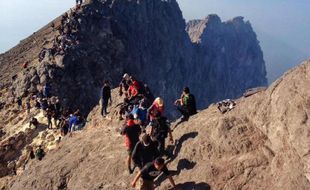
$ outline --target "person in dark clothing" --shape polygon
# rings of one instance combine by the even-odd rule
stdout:
[[[76,0],[76,5],[82,5],[83,1],[84,0]]]
[[[109,102],[109,100],[111,105],[112,103],[111,92],[111,88],[108,81],[104,81],[104,86],[102,87],[101,94],[102,107],[101,108],[101,115],[104,116],[107,114],[108,114],[107,109]]]
[[[48,121],[48,127],[47,125],[48,129],[52,129],[53,128],[52,125],[52,121],[53,113],[54,113],[52,109],[51,108],[47,108],[46,112],[46,116]]]
[[[30,113],[31,106],[30,99],[28,99],[26,103],[27,114],[29,115]]]
[[[124,127],[121,132],[122,135],[125,135],[125,142],[127,149],[128,154],[127,161],[127,166],[130,174],[132,174],[133,170],[131,168],[131,158],[133,150],[135,146],[139,140],[139,136],[141,132],[141,130],[140,126],[135,123],[134,118],[132,114],[129,114],[128,116],[126,125]]]
[[[60,120],[62,109],[61,103],[60,102],[58,98],[57,98],[54,104],[53,105],[54,113],[53,115],[54,123],[57,129],[58,128],[59,128],[60,121],[59,120]],[[58,124],[57,121],[59,121]]]
[[[169,177],[168,178],[174,189],[176,187],[175,183],[168,169],[165,164],[165,162],[163,158],[158,158],[153,162],[151,162],[145,165],[145,166],[136,176],[131,184],[132,187],[135,188],[137,182],[141,177],[141,185],[139,189],[140,190],[154,190],[154,182],[155,178],[159,176],[162,173]]]
[[[141,140],[136,145],[132,153],[132,159],[137,167],[138,167],[140,171],[147,163],[152,162],[159,156],[159,151],[158,151],[156,143],[152,141],[149,135],[145,134],[143,134]]]
[[[168,123],[167,118],[159,115],[151,122],[152,129],[151,127],[151,135],[152,139],[156,140],[158,144],[158,150],[160,153],[160,155],[162,155],[166,154],[165,149],[165,140],[168,136],[169,135],[170,142],[173,143],[173,140],[172,131],[170,128],[170,124]]]
[[[51,87],[47,82],[43,88],[43,94],[45,98],[49,98],[50,97]]]
[[[33,117],[30,122],[29,124],[29,128],[33,125],[37,128],[39,124],[38,120],[34,117]]]
[[[20,97],[18,97],[16,103],[17,101],[18,109],[21,110],[22,108],[22,98]]]
[[[39,160],[41,161],[45,155],[45,151],[43,149],[41,145],[40,145],[36,151],[35,152],[35,157]]]

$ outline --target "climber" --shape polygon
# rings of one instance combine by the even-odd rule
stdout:
[[[45,155],[45,151],[43,149],[41,145],[40,145],[35,152],[35,156],[38,160],[42,160]]]
[[[162,99],[163,98],[157,97],[152,104],[148,109],[147,111],[148,113],[148,117],[150,120],[151,121],[155,118],[158,113],[161,115],[159,116],[163,116],[164,110],[164,103]]]
[[[76,0],[76,5],[82,5],[83,1],[84,0]]]
[[[108,114],[107,109],[109,101],[110,101],[110,105],[112,104],[111,89],[111,88],[108,81],[104,81],[104,84],[101,91],[101,101],[102,105],[101,110],[101,115],[104,116],[107,114]]]
[[[26,103],[27,114],[29,115],[30,114],[31,104],[30,99],[28,99]]]
[[[138,122],[142,127],[146,127],[148,123],[147,116],[147,112],[146,105],[144,101],[141,101],[139,105],[134,109],[136,109],[135,113],[133,110],[132,112],[134,116],[135,119],[139,121]]]
[[[56,128],[60,128],[59,127],[60,122],[59,121],[57,125],[57,121],[61,120],[60,119],[61,114],[62,110],[62,106],[58,97],[57,97],[54,103],[53,102],[53,106],[54,114],[53,115],[54,123],[56,127]]]
[[[43,95],[45,98],[49,98],[50,97],[51,85],[50,87],[49,83],[46,83],[43,88]]]
[[[71,114],[69,118],[69,129],[68,127],[69,132],[73,132],[75,129],[76,124],[77,126],[78,121],[78,117],[76,115],[72,114]]]
[[[138,167],[140,171],[147,163],[152,162],[159,156],[159,152],[157,148],[157,144],[151,140],[150,136],[147,134],[142,134],[141,136],[141,140],[137,143],[133,151],[132,155],[132,159],[137,167]]]
[[[146,105],[146,107],[150,107],[152,103],[155,99],[155,98],[147,84],[144,84],[144,98],[143,98]]]
[[[16,103],[17,101],[18,109],[21,110],[22,108],[22,98],[20,97],[18,97]]]
[[[158,158],[153,162],[151,162],[145,165],[141,171],[137,174],[132,183],[132,187],[135,188],[137,181],[141,178],[140,188],[138,189],[143,190],[153,190],[155,189],[154,185],[154,181],[156,177],[157,177],[162,173],[163,173],[168,176],[168,178],[174,189],[176,187],[175,183],[171,175],[170,174],[168,169],[163,158]]]
[[[157,141],[158,145],[158,150],[160,153],[160,155],[164,155],[166,154],[165,147],[165,140],[168,136],[169,134],[169,139],[172,144],[174,142],[172,134],[172,131],[170,127],[170,123],[168,122],[166,117],[164,117],[159,114],[158,114],[151,123],[150,122],[151,128],[150,135],[152,139],[153,140]]]
[[[36,126],[34,127],[37,128],[39,124],[38,120],[34,117],[30,120],[29,127],[29,129],[32,125]]]
[[[129,87],[127,93],[128,91],[128,98],[130,102],[132,105],[136,105],[140,99],[139,95],[138,97],[139,93],[136,83],[135,85],[131,80],[130,80],[128,84],[129,84]]]
[[[123,76],[123,77],[119,85],[119,95],[121,96],[123,95],[123,91],[127,92],[128,88],[129,88],[129,84],[128,84],[130,80],[130,77],[126,72]]]
[[[54,113],[52,109],[51,110],[50,105],[46,110],[46,115],[48,122],[47,127],[49,128],[47,129],[52,129],[53,128],[52,123],[52,118]]]
[[[133,170],[131,168],[131,160],[132,152],[136,144],[139,140],[139,136],[141,132],[140,126],[135,123],[134,118],[132,114],[129,114],[127,117],[127,121],[121,132],[122,135],[125,135],[125,142],[127,149],[128,154],[127,161],[127,165],[129,173],[132,174],[133,172]]]
[[[190,94],[190,91],[188,87],[185,87],[183,90],[181,97],[181,98],[175,101],[175,105],[177,106],[178,111],[180,111],[182,115],[181,122],[187,121],[189,118],[191,116],[197,113],[196,107],[196,103],[194,95]]]

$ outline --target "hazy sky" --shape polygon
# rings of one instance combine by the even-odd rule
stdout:
[[[310,0],[178,0],[184,16],[186,20],[197,18],[203,18],[209,14],[216,13],[224,20],[232,18],[236,16],[243,16],[252,23],[253,27],[257,33],[263,49],[270,80],[272,81],[289,68],[310,57]],[[75,0],[0,0],[0,54],[14,46],[21,40],[28,36],[74,5]]]

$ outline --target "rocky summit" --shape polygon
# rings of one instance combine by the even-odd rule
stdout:
[[[172,119],[176,118],[172,102],[178,98],[184,86],[189,86],[197,101],[197,106],[201,111],[176,127],[173,133],[175,141],[166,147],[171,156],[167,163],[179,190],[236,189],[310,189],[310,169],[309,144],[310,124],[308,119],[310,112],[310,62],[308,61],[288,72],[268,88],[261,88],[242,97],[246,90],[267,85],[265,63],[258,39],[249,22],[240,16],[224,22],[216,15],[209,15],[204,19],[185,22],[176,0],[90,0],[68,11],[22,41],[15,47],[0,56],[0,190],[41,189],[75,190],[84,189],[126,190],[131,189],[130,183],[134,176],[128,174],[125,161],[127,155],[123,137],[118,132],[124,121],[120,121],[119,109],[124,100],[124,95],[119,95],[118,85],[124,73],[128,73],[144,84],[148,85],[154,95],[163,97],[166,109],[164,113]],[[48,129],[50,124],[47,118],[49,111],[42,109],[47,84],[53,102],[61,101],[62,107],[80,111],[73,113],[85,119],[85,128],[65,135],[58,129]],[[104,118],[100,113],[100,90],[105,79],[112,83],[112,102],[108,116]],[[32,148],[39,145],[45,149],[47,155],[40,161],[29,158]],[[226,98],[235,99],[232,107],[222,113],[217,102]],[[156,181],[157,189],[167,190],[171,188],[168,182],[159,177]],[[62,122],[67,122],[68,114]],[[176,126],[176,122],[172,122],[172,127]],[[30,101],[30,107],[25,103]],[[37,120],[31,121],[34,116]]]

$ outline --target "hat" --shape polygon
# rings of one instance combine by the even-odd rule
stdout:
[[[127,78],[125,79],[129,78],[129,76],[126,72],[123,76],[123,78]]]
[[[160,107],[162,107],[164,104],[163,100],[159,97],[158,96],[155,100],[155,103]]]

